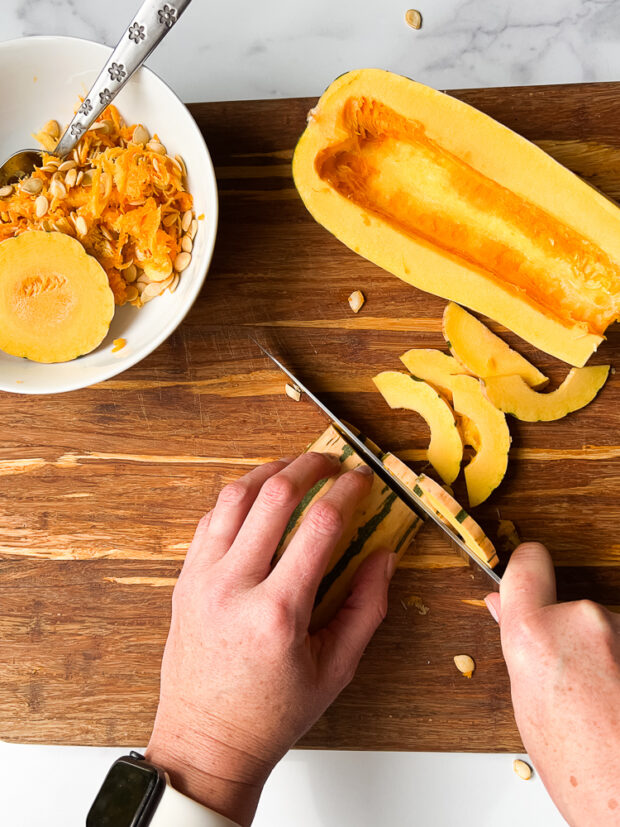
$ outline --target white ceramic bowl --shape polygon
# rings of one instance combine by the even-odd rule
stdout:
[[[0,352],[0,390],[28,394],[45,394],[74,390],[100,382],[127,369],[148,355],[170,335],[183,319],[197,297],[206,276],[215,243],[218,206],[216,180],[210,156],[199,129],[185,106],[167,85],[151,71],[142,67],[120,93],[114,103],[127,121],[144,123],[152,133],[156,132],[171,154],[181,154],[188,168],[188,187],[193,196],[196,215],[204,214],[194,244],[191,265],[184,271],[174,295],[167,292],[139,309],[128,306],[117,309],[107,336],[96,350],[71,362],[52,364],[40,364]],[[56,119],[62,124],[70,122],[79,95],[87,92],[111,50],[100,44],[75,38],[43,36],[0,42],[0,163],[16,150],[37,146],[31,135],[50,119]],[[112,341],[117,338],[127,339],[127,346],[112,354]]]

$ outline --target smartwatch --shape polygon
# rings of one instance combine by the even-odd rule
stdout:
[[[141,754],[134,751],[114,761],[91,807],[86,820],[86,827],[180,827],[239,827],[234,822],[176,791],[170,784],[167,773],[146,761]]]

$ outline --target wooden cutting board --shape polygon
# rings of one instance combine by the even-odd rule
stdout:
[[[277,351],[339,412],[387,449],[415,462],[422,460],[429,434],[417,415],[389,411],[370,381],[374,372],[399,367],[398,354],[411,347],[444,347],[439,324],[445,301],[417,291],[349,251],[311,219],[295,192],[290,175],[291,153],[313,99],[202,104],[191,107],[213,154],[220,186],[221,220],[214,260],[203,293],[183,325],[156,352],[128,372],[90,389],[52,397],[0,395],[0,738],[11,741],[115,745],[146,744],[156,707],[160,659],[169,621],[170,595],[197,520],[212,504],[220,487],[259,462],[300,451],[327,423],[309,403],[294,403],[283,394],[283,381],[246,337],[252,331]],[[300,743],[310,747],[431,750],[518,750],[522,748],[513,718],[497,628],[481,603],[488,584],[464,565],[433,527],[426,526],[394,579],[388,618],[368,648],[355,681]],[[620,392],[617,376],[612,376],[598,399],[588,408],[556,423],[510,423],[513,445],[508,476],[494,496],[475,513],[492,535],[499,514],[516,522],[523,537],[545,541],[554,553],[562,598],[589,597],[618,608],[620,583],[618,435]],[[453,93],[527,136],[611,197],[620,198],[620,84],[474,90]],[[519,341],[518,348],[557,381],[566,367]],[[451,660],[456,653],[471,653],[478,665],[474,676],[466,681]],[[618,326],[592,362],[618,362]],[[359,316],[351,314],[345,298],[357,288],[369,298]],[[414,595],[430,610],[424,615],[406,602]],[[494,325],[513,344],[517,338]]]

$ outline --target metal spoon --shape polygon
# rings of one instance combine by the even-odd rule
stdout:
[[[82,136],[110,103],[170,30],[192,0],[173,0],[169,3],[162,0],[145,0],[118,43],[56,147],[51,154],[63,158],[72,151]],[[35,167],[43,162],[40,150],[28,149],[19,151],[10,156],[0,168],[0,187],[32,173]]]

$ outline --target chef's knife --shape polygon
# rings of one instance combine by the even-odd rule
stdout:
[[[489,576],[496,586],[501,583],[501,578],[489,565],[468,548],[462,539],[451,526],[443,522],[438,515],[429,508],[421,498],[388,471],[379,457],[374,454],[346,423],[341,420],[280,361],[254,339],[250,337],[260,349],[294,384],[302,392],[326,415],[333,425],[354,448],[356,452],[405,504],[422,519],[431,519],[447,537],[452,547],[469,562],[473,562]]]

